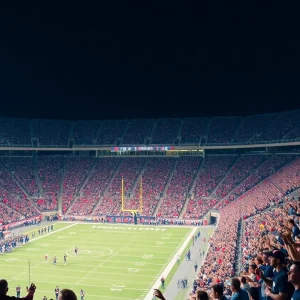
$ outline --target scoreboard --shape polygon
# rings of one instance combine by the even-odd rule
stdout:
[[[137,151],[171,151],[175,149],[174,146],[158,146],[150,147],[146,146],[143,146],[139,147],[113,147],[111,150],[111,152],[120,152]]]

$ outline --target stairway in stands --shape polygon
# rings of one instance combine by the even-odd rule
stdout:
[[[36,205],[35,201],[32,200],[28,192],[24,186],[16,177],[13,171],[2,161],[1,162],[1,163],[3,167],[9,174],[13,179],[18,186],[27,197],[27,198],[34,207],[39,211],[40,211],[39,207]]]
[[[224,175],[223,177],[218,184],[210,194],[210,196],[214,196],[215,195],[215,191],[217,191],[217,190],[221,184],[222,184],[226,177],[229,172],[231,171],[235,164],[237,159],[239,158],[239,156],[235,156],[235,158],[232,163],[230,167]]]
[[[39,189],[39,192],[41,196],[41,198],[44,198],[44,192],[40,178],[38,174],[38,169],[37,158],[35,155],[33,158],[33,165],[34,171],[33,169],[34,173],[35,179]]]
[[[68,208],[65,214],[68,214],[73,204],[74,204],[78,197],[77,195],[80,195],[81,192],[84,187],[93,173],[97,163],[97,161],[95,158],[92,164],[92,165],[88,171],[82,182],[77,190],[75,195]]]
[[[182,219],[185,213],[190,200],[195,188],[198,177],[202,168],[204,164],[205,159],[203,158],[201,163],[200,163],[197,171],[195,175],[191,186],[185,203],[179,216],[179,219]]]
[[[103,192],[100,196],[98,201],[94,207],[92,212],[91,215],[94,215],[96,210],[97,210],[98,207],[102,204],[104,196],[106,193],[109,187],[113,181],[114,179],[117,175],[119,171],[121,166],[122,160],[120,160],[118,165],[114,172],[110,178],[110,179]]]
[[[173,167],[167,182],[165,186],[164,190],[161,197],[160,198],[159,202],[158,202],[154,212],[153,215],[154,216],[156,216],[158,211],[159,211],[161,205],[163,201],[164,195],[165,197],[166,192],[168,189],[171,182],[173,176],[178,164],[179,160],[179,158],[176,158],[174,162]]]
[[[57,202],[58,200],[58,210],[61,215],[62,213],[62,198],[64,183],[64,181],[66,173],[66,160],[63,161],[63,166],[62,179],[60,185],[60,187]],[[74,126],[73,125],[71,130],[73,133],[73,130]]]

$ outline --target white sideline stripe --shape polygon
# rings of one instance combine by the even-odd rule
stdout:
[[[182,253],[188,244],[192,237],[199,228],[197,226],[196,228],[194,227],[184,242],[175,255],[169,263],[164,270],[157,279],[153,286],[151,288],[147,295],[145,296],[144,300],[152,300],[153,298],[153,290],[160,287],[161,283],[161,281],[160,280],[163,275],[166,278],[170,272],[177,261],[177,257],[178,255],[180,256],[183,254]]]
[[[41,236],[35,237],[37,238],[31,239],[29,240],[28,243],[21,245],[24,246],[25,246],[31,242],[35,241],[50,235],[64,230],[72,227],[78,224],[76,223],[74,223],[70,225],[57,230],[51,232]],[[27,232],[23,233],[26,234],[26,233]]]
[[[84,286],[92,287],[105,288],[109,289],[113,286],[111,285],[89,285],[85,284]],[[145,291],[145,288],[140,288],[128,287],[124,287],[121,289],[126,290],[143,291]],[[55,281],[39,281],[39,283],[50,283],[57,284],[57,281],[53,282]],[[74,285],[73,283],[65,283],[69,285]],[[75,285],[77,286],[81,287],[81,285]],[[43,291],[39,289],[38,291]],[[53,292],[53,291],[54,290],[50,291]],[[90,293],[89,296],[91,295]]]

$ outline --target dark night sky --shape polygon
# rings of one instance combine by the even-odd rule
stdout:
[[[0,7],[0,78],[1,116],[61,118],[66,119],[90,119],[113,118],[191,116],[242,115],[295,109],[299,108],[300,84],[300,58],[299,14],[296,7],[263,6],[251,1],[241,1],[231,6],[227,1],[209,1],[210,6],[201,1],[196,5],[189,1],[125,1],[100,1],[95,5],[78,6],[74,3],[54,6],[43,3],[40,7],[29,7],[26,0],[22,6]]]

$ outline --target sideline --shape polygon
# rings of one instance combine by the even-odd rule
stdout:
[[[38,240],[42,238],[50,235],[64,230],[72,227],[78,224],[76,223],[74,223],[70,225],[59,229],[48,233],[41,236],[39,236],[33,239],[29,239],[28,243],[22,245],[20,246],[25,246],[31,242]]]
[[[159,289],[161,284],[161,282],[160,280],[163,275],[166,279],[173,267],[176,263],[177,261],[177,257],[178,255],[181,256],[184,250],[187,246],[192,237],[195,233],[197,231],[198,227],[194,227],[186,239],[177,252],[169,263],[160,275],[145,297],[144,300],[152,300],[153,298],[153,290],[157,288]]]
[[[147,225],[139,224],[137,225],[125,223],[109,223],[95,222],[91,222],[81,221],[75,220],[77,221],[59,221],[56,223],[60,224],[64,224],[72,223],[76,222],[76,224],[85,225],[104,226],[103,227],[107,226],[124,227],[134,227],[141,228],[145,227],[145,228],[149,227],[151,228],[155,227],[174,228],[189,228],[204,229],[211,228],[213,229],[217,226],[213,225],[202,225],[198,226],[194,225],[163,225],[165,224],[151,225],[153,224]]]

